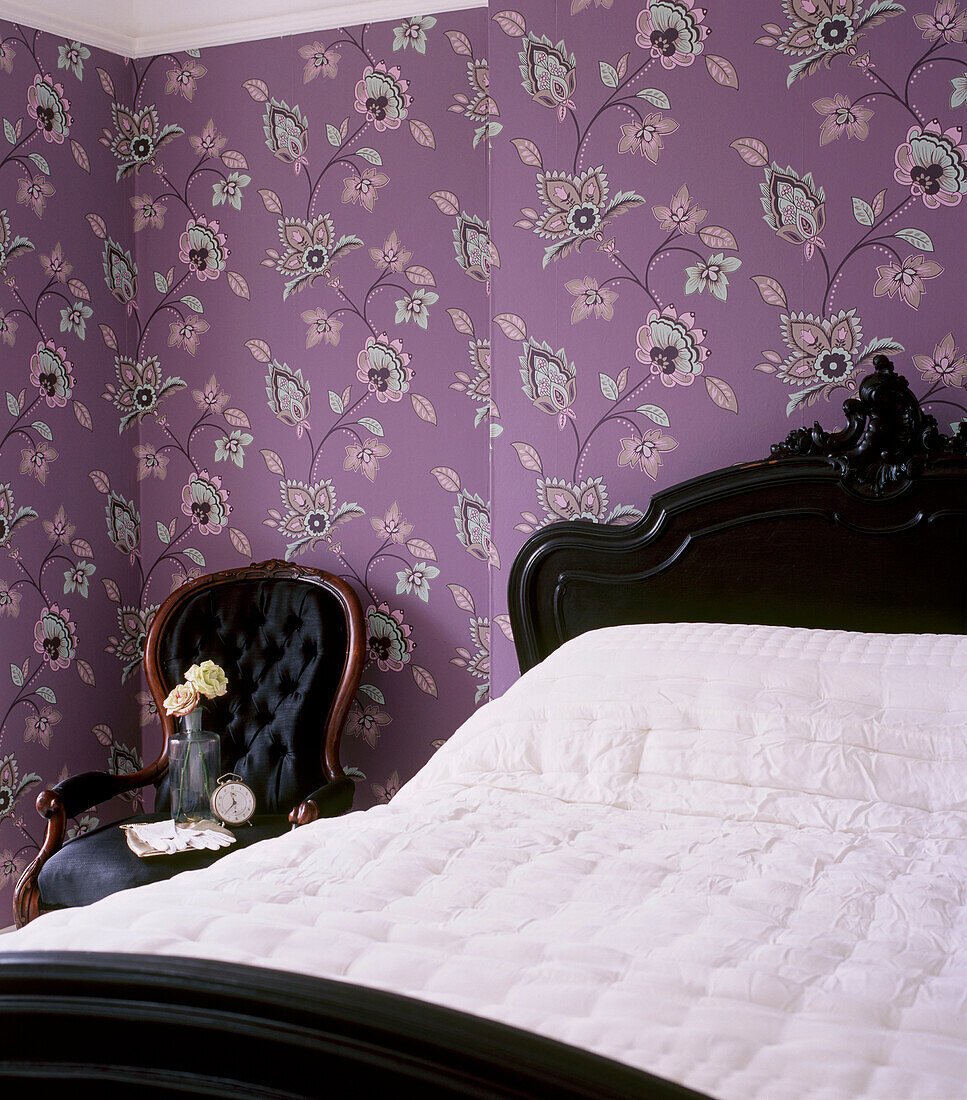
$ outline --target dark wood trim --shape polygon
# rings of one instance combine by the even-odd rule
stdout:
[[[438,1100],[455,1096],[495,1100],[706,1100],[702,1094],[584,1050],[482,1018],[391,993],[307,976],[197,959],[133,955],[35,952],[0,954],[0,1089],[10,1096],[27,1095],[67,1077],[97,1088],[98,1095],[160,1098],[219,1097],[300,1100],[343,1091],[364,1097],[393,1096]]]
[[[66,830],[66,816],[62,802],[56,791],[44,790],[37,796],[37,812],[48,821],[44,842],[34,859],[24,871],[15,889],[14,902],[14,915],[16,926],[20,928],[40,914],[40,895],[38,878],[41,867],[62,845]]]
[[[310,795],[298,806],[289,813],[288,820],[296,827],[302,826],[324,817],[340,816],[350,810],[353,804],[355,784],[349,777],[343,775],[329,782]]]
[[[274,559],[195,578],[172,593],[158,609],[146,634],[143,663],[148,684],[162,723],[162,743],[158,757],[138,771],[120,776],[98,771],[72,777],[53,788],[39,792],[36,809],[48,822],[43,845],[21,876],[14,894],[14,920],[19,928],[42,912],[38,878],[44,863],[62,847],[66,831],[66,819],[122,793],[140,789],[149,784],[157,784],[167,773],[168,742],[174,731],[174,720],[164,712],[163,703],[170,689],[159,659],[160,642],[167,626],[183,605],[201,590],[246,580],[292,579],[302,581],[325,589],[337,599],[346,620],[347,639],[346,656],[335,696],[326,717],[320,745],[320,761],[327,780],[347,780],[339,759],[342,728],[358,687],[366,654],[365,624],[361,604],[354,590],[343,580],[318,568]],[[292,820],[302,824],[321,815],[318,805],[305,801],[292,809]],[[82,797],[86,789],[96,793],[88,800]]]

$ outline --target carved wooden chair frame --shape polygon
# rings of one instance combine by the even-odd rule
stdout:
[[[358,596],[346,582],[320,569],[274,559],[197,578],[174,591],[159,608],[149,628],[144,645],[144,667],[148,685],[157,706],[162,726],[162,745],[157,758],[134,773],[120,774],[93,771],[72,776],[50,789],[43,789],[36,799],[37,812],[47,820],[46,834],[40,850],[19,879],[14,895],[14,916],[17,927],[22,927],[42,912],[38,878],[43,865],[63,846],[69,819],[115,796],[160,782],[167,770],[168,741],[174,732],[174,719],[166,714],[161,704],[167,693],[158,655],[159,641],[170,620],[199,589],[248,580],[293,579],[326,588],[336,599],[345,614],[347,637],[346,658],[325,725],[319,755],[326,783],[290,811],[289,819],[295,827],[348,810],[352,803],[353,781],[344,774],[339,758],[342,728],[359,683],[366,652],[364,616]]]

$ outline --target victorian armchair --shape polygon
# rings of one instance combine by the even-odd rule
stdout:
[[[223,667],[230,683],[229,692],[206,706],[205,725],[221,739],[221,772],[237,772],[254,791],[258,810],[252,826],[237,830],[235,847],[244,846],[322,817],[335,816],[352,808],[353,783],[340,766],[339,753],[341,729],[358,685],[365,654],[363,616],[358,598],[345,582],[319,569],[272,560],[199,578],[176,590],[158,609],[145,640],[144,665],[148,685],[160,713],[163,736],[159,757],[138,771],[127,775],[92,772],[76,775],[39,794],[36,809],[48,821],[43,846],[16,886],[14,917],[20,927],[44,911],[90,903],[119,890],[157,880],[210,864],[220,853],[194,852],[143,860],[129,850],[118,821],[64,843],[68,820],[119,794],[155,785],[157,814],[128,818],[131,822],[170,817],[166,749],[176,721],[163,713],[162,701],[191,664],[210,658]]]

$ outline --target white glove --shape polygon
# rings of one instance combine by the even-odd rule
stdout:
[[[233,833],[217,822],[208,821],[188,826],[176,826],[173,820],[122,826],[125,830],[129,846],[140,857],[161,854],[171,854],[192,850],[216,850],[233,844],[236,839]]]

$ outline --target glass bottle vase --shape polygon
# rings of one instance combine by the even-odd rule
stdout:
[[[220,742],[217,734],[201,729],[202,711],[197,708],[182,718],[182,729],[170,736],[168,749],[169,779],[172,818],[176,824],[189,824],[211,819],[210,799],[220,772]]]

